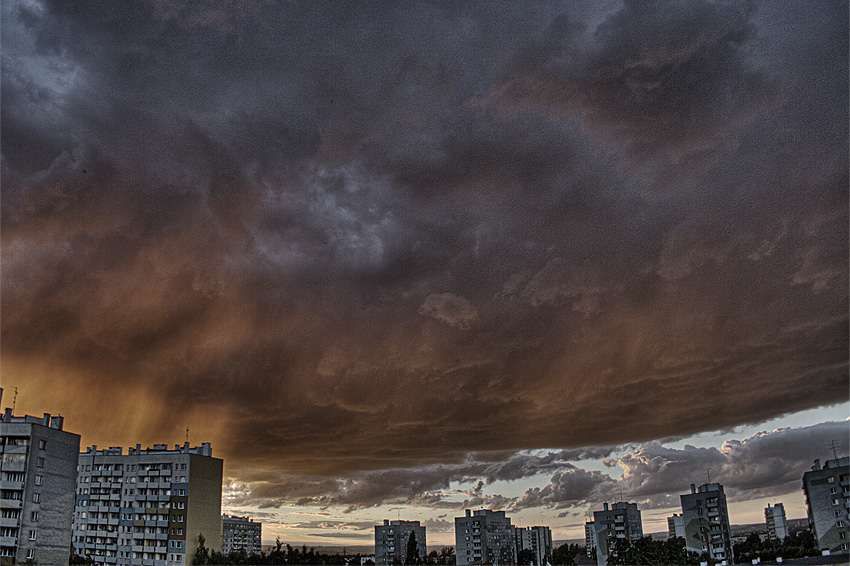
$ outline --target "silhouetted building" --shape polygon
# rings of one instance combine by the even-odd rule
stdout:
[[[681,495],[682,517],[685,533],[686,549],[702,554],[707,553],[710,558],[723,564],[732,564],[734,560],[730,524],[725,494],[722,485],[715,483],[702,484],[698,489],[692,484],[690,493]]]
[[[553,547],[551,531],[548,526],[533,526],[529,527],[515,527],[517,553],[522,550],[526,549],[530,550],[535,554],[535,566],[542,566],[551,560]]]
[[[685,538],[685,533],[683,517],[681,514],[674,514],[670,517],[668,517],[668,538],[674,538],[678,537],[681,538]]]
[[[262,523],[256,522],[248,517],[232,516],[223,513],[222,518],[222,553],[225,555],[235,552],[241,551],[248,555],[261,553],[262,547]]]
[[[384,520],[382,525],[375,525],[375,565],[404,564],[407,555],[411,532],[415,536],[418,554],[423,561],[427,552],[426,528],[417,521],[393,520]]]
[[[783,541],[789,534],[784,507],[782,503],[778,503],[773,506],[769,504],[765,509],[765,516],[767,531],[767,540]]]
[[[812,469],[803,475],[803,488],[806,498],[809,523],[819,548],[830,553],[847,553],[850,541],[848,507],[850,499],[850,456],[837,459],[827,460],[821,468],[820,460],[816,460]]]
[[[614,541],[618,539],[636,540],[643,537],[641,514],[636,503],[616,502],[609,508],[608,503],[603,503],[603,510],[593,512],[594,518],[593,524],[595,531],[597,565],[602,566],[606,565],[609,557],[612,553]]]
[[[484,563],[497,565],[512,564],[516,563],[515,527],[511,524],[511,519],[506,516],[504,511],[481,510],[470,511],[466,510],[466,516],[455,518],[456,550],[456,564],[460,566],[476,563]]]
[[[120,447],[98,450],[95,445],[79,456],[77,476],[73,544],[77,555],[89,556],[98,564],[171,566],[189,565],[198,545],[198,535],[204,536],[206,549],[222,551],[221,497],[222,493],[222,460],[213,457],[209,442],[192,448],[187,441],[183,446],[177,445],[171,451],[164,443],[143,450],[139,444],[125,455]]]
[[[45,413],[42,417],[28,416],[14,416],[8,407],[0,418],[0,515],[0,561],[20,564],[29,560],[39,564],[69,564],[72,531],[71,526],[74,509],[74,486],[80,441],[79,435],[63,431],[63,418]]]

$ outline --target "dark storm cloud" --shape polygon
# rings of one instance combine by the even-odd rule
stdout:
[[[292,501],[354,508],[416,498],[439,506],[448,483],[476,475],[490,482],[553,473],[559,479],[527,500],[558,503],[566,492],[592,494],[606,479],[564,464],[574,456],[547,463],[510,456],[520,450],[615,445],[735,426],[826,404],[847,394],[847,5],[839,2],[783,4],[684,2],[606,4],[544,3],[492,7],[488,4],[159,3],[9,2],[2,4],[2,337],[3,383],[41,404],[29,410],[61,412],[90,443],[119,445],[181,438],[187,424],[227,459],[229,472],[269,507]],[[471,452],[492,455],[492,462],[468,461]]]

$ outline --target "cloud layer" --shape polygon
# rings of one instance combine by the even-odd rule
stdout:
[[[35,2],[2,5],[2,209],[2,382],[20,388],[19,410],[61,412],[88,443],[121,445],[182,439],[187,425],[226,458],[231,476],[254,485],[254,497],[353,506],[433,494],[464,477],[537,473],[550,464],[510,455],[526,449],[621,445],[751,423],[846,398],[848,325],[847,2],[793,3],[724,2],[526,3],[496,9],[476,3],[373,4],[228,2],[219,4]],[[564,466],[522,504],[559,505],[607,485],[603,475]],[[622,462],[629,473],[673,456],[650,443]],[[699,463],[723,465],[733,445]],[[633,493],[653,497],[653,487],[634,480]],[[493,454],[494,467],[468,454]]]

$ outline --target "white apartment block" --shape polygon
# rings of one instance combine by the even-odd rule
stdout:
[[[418,556],[424,561],[427,552],[426,529],[419,521],[393,520],[385,520],[382,525],[375,525],[375,565],[384,566],[394,564],[404,564],[407,556],[411,533],[415,534]]]
[[[641,513],[636,503],[618,502],[612,505],[610,509],[608,503],[603,503],[603,510],[593,512],[594,518],[593,524],[595,531],[597,565],[602,566],[606,565],[609,557],[612,553],[614,541],[618,539],[636,540],[643,537]]]
[[[259,554],[262,550],[262,523],[254,521],[248,517],[232,516],[225,514],[222,517],[222,554],[227,555],[233,552],[243,552],[248,555],[255,554]]]
[[[535,566],[543,566],[551,561],[553,549],[551,530],[546,526],[532,526],[530,527],[516,527],[515,530],[517,552],[526,549],[531,550],[535,556]]]
[[[784,507],[782,503],[778,503],[772,506],[769,503],[765,510],[765,516],[767,531],[767,536],[768,540],[776,540],[781,542],[788,536],[789,532],[787,525]]]
[[[682,511],[682,520],[685,532],[686,549],[700,554],[705,553],[714,561],[718,562],[722,565],[734,563],[730,524],[725,494],[722,485],[715,483],[702,484],[698,489],[692,483],[691,493],[680,495]]]
[[[46,414],[42,417],[28,416],[12,416],[12,409],[6,409],[0,420],[0,563],[19,564],[29,561],[44,565],[57,564],[68,564],[71,544],[71,523],[74,507],[74,487],[80,440],[79,435],[63,431],[63,417]]]
[[[516,553],[515,528],[511,523],[511,519],[506,516],[504,511],[481,510],[471,511],[467,509],[465,517],[455,517],[456,551],[456,565],[461,566],[477,563],[485,563],[495,565],[516,564]]]
[[[171,450],[164,443],[143,450],[139,444],[125,455],[119,447],[98,450],[95,445],[80,455],[77,468],[73,539],[74,551],[81,556],[89,556],[98,564],[166,566],[184,566],[190,564],[198,545],[198,535],[203,535],[207,549],[220,551],[222,542],[221,500],[222,490],[222,459],[213,458],[210,443],[193,448],[186,443]]]
[[[819,460],[815,460],[812,470],[805,473],[803,477],[803,488],[806,499],[809,523],[819,548],[826,554],[839,554],[848,553],[850,542],[850,457],[843,457],[826,461],[822,467]]]

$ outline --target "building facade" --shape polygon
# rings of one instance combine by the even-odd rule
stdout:
[[[667,519],[668,523],[668,538],[674,538],[678,537],[681,538],[685,538],[685,533],[683,517],[681,514],[674,514]]]
[[[765,510],[765,516],[768,540],[782,541],[789,535],[784,507],[782,503],[778,503],[772,506],[769,503]]]
[[[835,553],[847,553],[850,540],[850,514],[850,457],[827,460],[822,467],[818,459],[812,469],[803,475],[803,488],[807,503],[809,523],[819,548],[824,552]]]
[[[426,528],[417,521],[391,520],[384,520],[382,525],[375,525],[375,565],[404,564],[406,560],[411,534],[415,537],[419,558],[424,561],[427,551]]]
[[[585,527],[585,542],[586,552],[587,556],[591,558],[595,557],[596,553],[597,540],[596,539],[595,523],[591,521],[592,522],[586,522]]]
[[[0,564],[19,564],[29,560],[42,564],[69,564],[74,506],[74,488],[81,436],[63,430],[63,417],[46,414],[42,417],[28,416],[12,416],[12,409],[6,409],[0,420]]]
[[[248,555],[261,553],[262,547],[262,523],[254,521],[248,517],[231,516],[224,514],[222,517],[222,553],[226,555],[232,552],[243,552]]]
[[[725,564],[733,564],[734,560],[729,517],[723,486],[717,483],[702,484],[698,489],[692,483],[691,493],[680,495],[682,510],[682,520],[685,533],[686,549],[700,554],[707,553],[712,560]]]
[[[220,551],[222,540],[221,504],[222,486],[222,459],[213,458],[210,443],[194,448],[186,443],[171,450],[164,443],[143,450],[139,444],[124,454],[122,447],[98,450],[95,445],[79,456],[76,483],[76,505],[74,513],[73,545],[77,555],[90,557],[98,564],[171,566],[182,566],[190,564],[202,534],[206,548]]]
[[[532,526],[523,528],[519,527],[515,527],[516,543],[516,548],[517,552],[527,549],[533,551],[535,558],[534,566],[542,566],[551,561],[553,549],[551,530],[546,526]]]
[[[597,565],[602,566],[606,565],[613,549],[614,541],[618,539],[636,540],[643,537],[641,514],[636,503],[618,502],[609,507],[608,503],[603,503],[603,510],[593,512],[594,518],[593,524],[595,531]]]
[[[471,564],[516,564],[516,554],[515,529],[510,518],[506,516],[504,511],[480,510],[466,510],[465,516],[455,518],[456,550],[456,564],[460,566]]]

